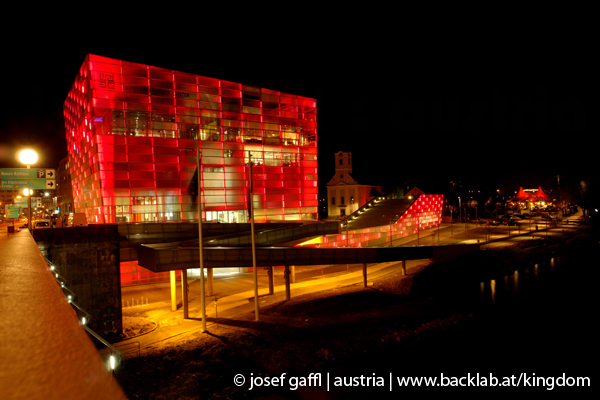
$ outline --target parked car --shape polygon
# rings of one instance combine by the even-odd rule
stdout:
[[[518,218],[513,217],[513,218],[506,219],[503,223],[506,225],[511,226],[516,226],[517,224]]]
[[[82,226],[86,226],[88,225],[87,220],[85,213],[71,213],[63,216],[63,220],[62,225],[64,227]]]
[[[51,228],[51,226],[50,221],[46,220],[37,220],[39,221],[34,221],[33,225],[33,229],[47,229]]]

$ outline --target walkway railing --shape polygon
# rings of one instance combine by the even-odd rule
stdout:
[[[346,226],[354,217],[360,214],[370,207],[375,203],[383,199],[384,198],[380,196],[374,198],[369,201],[352,213],[340,220],[339,219],[340,227],[340,232],[344,231],[343,230],[342,228]]]
[[[90,322],[91,315],[74,301],[77,295],[66,286],[66,281],[60,274],[56,265],[44,257],[44,259],[50,268],[57,282],[61,287],[62,290],[68,292],[65,296],[70,304],[76,308],[75,312],[78,316],[81,325],[84,329],[87,332],[110,350],[109,356],[107,360],[108,369],[114,371],[123,358],[123,354],[113,346],[105,339],[86,325]],[[79,317],[80,312],[84,314],[80,319]]]

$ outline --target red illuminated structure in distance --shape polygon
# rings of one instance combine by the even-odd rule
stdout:
[[[335,235],[328,235],[311,240],[301,244],[301,246],[326,247],[366,247],[374,245],[379,245],[383,242],[392,244],[394,240],[397,240],[412,235],[417,235],[422,231],[439,226],[442,219],[442,209],[444,196],[436,194],[422,194],[396,220],[389,224],[368,228],[359,229]]]
[[[249,152],[252,156],[253,204],[256,222],[309,220],[318,218],[316,100],[309,98],[217,79],[92,55],[87,55],[64,104],[64,114],[75,212],[85,212],[90,223],[149,222],[197,220],[198,196],[203,204],[203,220],[219,222],[247,222],[249,198]],[[200,194],[194,182],[197,178],[196,157],[199,148],[202,158]]]

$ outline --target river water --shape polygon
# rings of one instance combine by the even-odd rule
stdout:
[[[395,346],[386,346],[330,371],[331,376],[385,376],[386,387],[369,387],[333,388],[329,391],[305,389],[284,398],[352,399],[357,398],[401,398],[405,396],[460,393],[475,397],[488,397],[495,395],[528,394],[538,396],[577,396],[587,393],[587,389],[578,389],[571,387],[554,387],[551,391],[544,387],[497,388],[483,387],[402,388],[394,386],[390,392],[389,377],[418,376],[440,377],[440,375],[462,377],[479,373],[483,376],[516,377],[523,373],[539,377],[558,377],[564,375],[574,377],[590,377],[592,384],[598,384],[597,360],[598,354],[598,275],[597,247],[569,257],[550,257],[544,262],[523,267],[508,276],[480,281],[463,281],[461,285],[448,285],[449,290],[443,290],[433,296],[440,305],[453,304],[457,310],[471,317],[455,328]]]

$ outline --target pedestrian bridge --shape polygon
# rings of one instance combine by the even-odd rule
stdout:
[[[439,262],[479,250],[479,244],[459,244],[453,245],[418,246],[406,246],[371,248],[324,248],[302,247],[256,247],[256,266],[264,267],[300,265],[352,264],[425,259],[430,259]],[[138,264],[154,272],[160,272],[196,268],[200,268],[199,261],[200,252],[197,243],[193,248],[187,243],[166,243],[162,244],[141,245],[138,251]],[[241,268],[253,266],[252,249],[248,247],[204,247],[202,251],[203,255],[203,267],[208,268]]]

